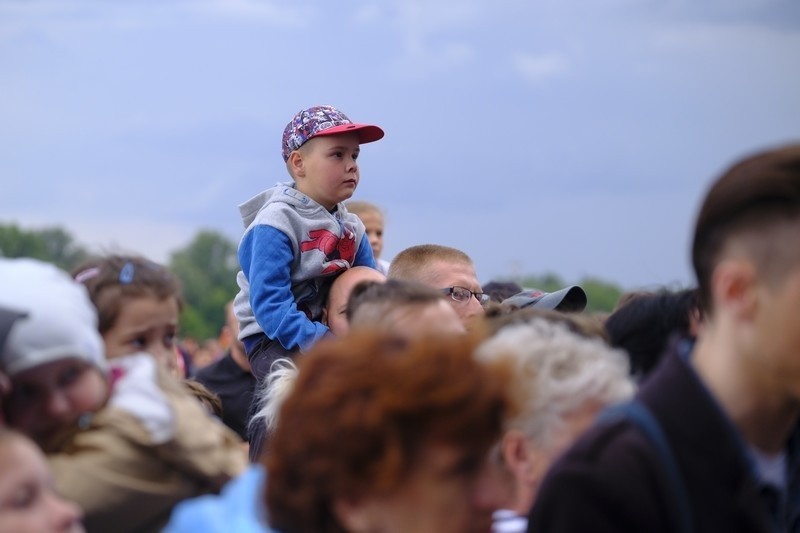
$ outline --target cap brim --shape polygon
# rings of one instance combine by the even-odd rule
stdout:
[[[335,126],[324,130],[317,133],[314,137],[325,136],[347,133],[357,133],[359,136],[359,143],[362,144],[374,142],[383,138],[385,134],[383,130],[378,126],[363,124],[346,124],[339,126]]]
[[[571,286],[549,294],[541,300],[547,299],[548,308],[563,312],[580,312],[584,310],[588,302],[586,293],[580,286]]]
[[[582,288],[578,286],[570,286],[551,293],[542,293],[538,296],[531,296],[531,291],[540,292],[535,289],[525,289],[521,292],[503,301],[503,305],[512,306],[518,308],[532,307],[532,308],[552,310],[564,312],[579,312],[584,310],[587,304],[587,298],[586,294]]]

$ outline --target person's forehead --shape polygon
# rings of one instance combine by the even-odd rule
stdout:
[[[119,314],[113,328],[118,331],[136,329],[146,329],[158,327],[166,324],[173,325],[177,323],[179,316],[179,306],[176,298],[171,296],[161,299],[148,295],[127,300],[120,308]]]
[[[341,133],[343,134],[327,135],[320,135],[310,138],[304,145],[309,147],[327,149],[333,147],[354,148],[358,148],[360,144],[360,139],[358,135],[354,133]]]
[[[370,281],[374,281],[381,282],[385,281],[385,277],[379,272],[370,268],[360,268],[348,270],[344,272],[335,280],[331,289],[331,298],[338,298],[347,299],[355,286],[361,282]]]
[[[438,287],[443,288],[455,285],[459,285],[473,290],[480,287],[473,264],[458,260],[435,260],[428,266],[429,279]]]

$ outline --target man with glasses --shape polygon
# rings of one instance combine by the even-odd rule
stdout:
[[[448,301],[455,309],[465,326],[468,327],[476,316],[482,316],[484,312],[483,305],[488,302],[489,296],[483,292],[475,271],[473,262],[467,254],[457,249],[439,245],[425,244],[410,247],[397,254],[391,264],[387,278],[418,282],[441,290],[449,296]]]

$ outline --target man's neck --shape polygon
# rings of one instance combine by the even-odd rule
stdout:
[[[770,383],[766,370],[749,368],[747,362],[755,359],[745,357],[738,351],[732,336],[721,335],[719,330],[710,330],[697,341],[692,360],[698,374],[746,441],[751,445],[768,454],[776,454],[785,448],[788,439],[800,416],[800,406],[788,399]]]

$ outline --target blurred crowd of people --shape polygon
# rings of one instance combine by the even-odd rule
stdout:
[[[383,213],[376,205],[349,200],[361,176],[356,161],[362,145],[384,137],[378,126],[355,123],[333,107],[319,106],[298,112],[284,131],[282,151],[292,181],[270,189],[240,206],[246,229],[240,245],[239,293],[231,296],[219,340],[179,345],[180,282],[167,268],[137,255],[97,256],[69,273],[30,258],[0,259],[0,531],[335,532],[800,531],[800,145],[765,151],[742,159],[719,176],[707,191],[695,223],[691,254],[698,285],[688,289],[629,292],[609,315],[586,313],[587,295],[578,285],[547,292],[501,279],[482,284],[469,254],[440,244],[417,244],[383,261]]]

